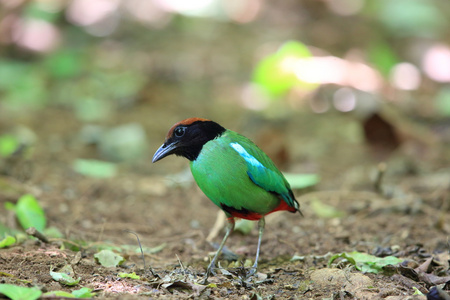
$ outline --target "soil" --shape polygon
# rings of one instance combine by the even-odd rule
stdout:
[[[72,164],[75,158],[101,158],[94,146],[79,144],[78,136],[83,124],[75,119],[70,109],[48,108],[17,118],[2,117],[1,128],[11,130],[19,124],[31,130],[37,137],[32,158],[15,162],[2,169],[0,199],[2,210],[6,201],[14,202],[26,192],[35,195],[45,210],[49,227],[56,227],[65,236],[46,243],[36,239],[29,239],[18,245],[0,250],[1,282],[38,287],[45,291],[70,291],[84,286],[91,288],[103,299],[347,299],[427,299],[424,295],[435,285],[447,291],[450,272],[448,268],[450,223],[449,186],[449,143],[418,144],[414,138],[404,141],[386,160],[386,172],[362,137],[357,141],[347,136],[349,128],[362,128],[359,121],[347,115],[330,113],[325,116],[302,112],[279,125],[234,108],[206,115],[229,128],[241,132],[255,140],[286,171],[293,173],[317,173],[322,177],[317,187],[294,191],[304,216],[279,211],[267,217],[258,273],[250,279],[245,279],[242,263],[254,259],[258,235],[256,227],[248,234],[233,233],[227,243],[227,252],[238,255],[237,264],[223,260],[219,263],[224,269],[211,278],[208,286],[199,285],[215,247],[205,240],[217,218],[219,210],[202,194],[189,175],[187,160],[170,156],[155,164],[151,164],[151,156],[164,139],[165,133],[172,124],[186,117],[204,115],[186,105],[173,112],[174,103],[141,103],[132,109],[118,113],[111,125],[137,121],[145,127],[149,144],[148,156],[133,163],[121,163],[119,175],[109,179],[95,179],[82,176],[73,171]],[[355,251],[383,256],[393,255],[406,260],[401,266],[393,266],[378,274],[363,273],[340,259],[329,266],[328,261],[333,254]],[[93,256],[101,247],[131,245],[131,249],[118,251],[126,260],[120,267],[103,268]],[[76,287],[68,287],[53,280],[49,272],[69,264],[81,281]],[[19,228],[13,213],[4,210],[0,217],[1,222],[12,228]],[[317,203],[340,210],[340,216],[320,214]],[[137,234],[144,249],[146,270],[135,238],[127,229]],[[122,272],[136,272],[142,279],[121,278],[117,275]],[[212,238],[216,244],[222,240],[224,230]],[[383,174],[380,185],[373,184],[378,172]],[[274,135],[278,142],[273,145]]]

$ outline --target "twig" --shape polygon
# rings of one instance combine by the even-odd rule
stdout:
[[[35,237],[41,241],[45,243],[49,243],[50,242],[48,238],[42,233],[39,231],[34,227],[29,227],[26,231],[27,234],[32,236]]]
[[[175,254],[182,270],[184,272],[185,272],[185,268],[182,262],[177,254]]]
[[[146,270],[146,265],[145,258],[141,244],[138,234],[130,230],[124,230],[128,233],[135,235],[136,238],[138,242],[141,253],[141,259],[143,260],[144,268],[144,273]],[[155,278],[157,275],[153,270],[151,266],[150,265],[149,269],[151,273]]]

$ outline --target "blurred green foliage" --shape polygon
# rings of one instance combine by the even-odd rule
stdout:
[[[93,298],[96,294],[92,289],[85,287],[84,287],[77,290],[73,290],[71,293],[64,291],[51,291],[43,294],[44,297],[61,299],[76,298]]]
[[[8,247],[16,243],[16,238],[12,236],[7,235],[3,240],[0,240],[0,249],[3,248]]]
[[[9,284],[0,284],[0,293],[13,300],[22,300],[26,299],[29,300],[33,300],[37,299],[42,295],[42,291],[35,287],[31,288],[25,287]]]
[[[7,134],[0,136],[0,157],[8,157],[14,153],[18,148],[19,146],[19,142],[14,136]]]
[[[450,117],[450,87],[448,86],[443,88],[439,91],[435,100],[435,104],[439,115],[444,116]]]
[[[41,70],[32,64],[18,61],[6,60],[0,60],[0,91],[2,94],[2,101],[9,107],[16,109],[21,109],[23,106],[36,108],[43,107],[47,102],[49,96],[46,87],[45,73]]]
[[[391,45],[389,45],[387,41],[379,39],[371,43],[368,49],[368,58],[371,63],[380,71],[383,76],[388,77],[392,68],[400,61],[398,57],[394,51]]]
[[[89,177],[98,178],[109,178],[115,176],[117,172],[117,168],[115,164],[103,161],[96,160],[80,159],[76,159],[73,164],[73,169],[78,173]]]
[[[139,14],[132,14],[119,4],[116,8],[120,19],[109,35],[93,37],[89,27],[78,24],[67,15],[73,3],[28,1],[18,13],[23,20],[36,20],[48,23],[61,35],[61,41],[55,49],[37,55],[13,45],[11,51],[0,52],[0,85],[1,105],[10,110],[20,111],[26,108],[41,108],[47,105],[62,105],[72,110],[78,119],[85,122],[95,122],[109,120],[115,111],[125,104],[132,104],[148,82],[149,77],[166,80],[168,75],[181,78],[180,90],[193,91],[185,88],[188,79],[197,79],[199,70],[208,69],[213,72],[201,80],[212,81],[221,77],[227,68],[227,60],[238,63],[252,60],[262,44],[269,42],[280,45],[279,50],[249,64],[243,64],[248,68],[243,72],[247,74],[254,68],[249,79],[238,73],[230,74],[239,80],[255,82],[271,99],[281,99],[293,88],[299,88],[304,92],[316,90],[320,85],[302,82],[291,68],[289,61],[312,58],[311,46],[333,54],[345,42],[346,50],[357,48],[367,53],[367,60],[388,79],[391,70],[398,63],[411,60],[410,55],[402,49],[402,43],[407,38],[419,42],[423,38],[442,40],[448,35],[450,4],[436,0],[383,0],[351,1],[341,0],[341,7],[350,7],[356,3],[363,8],[348,15],[342,15],[324,3],[308,4],[302,1],[291,6],[277,5],[267,2],[265,10],[279,10],[287,15],[283,26],[275,25],[276,14],[268,14],[266,21],[260,16],[247,24],[237,24],[220,1],[213,1],[202,9],[173,12],[161,10],[162,21],[148,24],[140,23]],[[242,43],[235,36],[249,40],[242,51],[221,51],[221,45]],[[338,27],[344,24],[337,32],[336,42],[323,45],[329,33],[317,29]],[[297,10],[301,13],[296,20],[287,18]],[[352,31],[352,27],[362,27],[362,31]],[[251,35],[252,31],[258,32],[256,39]],[[186,97],[197,97],[191,91]],[[18,48],[23,53],[12,55]]]
[[[292,189],[302,189],[306,188],[311,187],[318,184],[320,180],[320,179],[319,175],[315,174],[305,174],[287,173],[283,173],[286,179],[289,183]]]
[[[393,35],[403,37],[424,37],[435,38],[441,36],[445,31],[449,24],[449,19],[439,7],[444,3],[438,3],[442,1],[430,0],[398,0],[394,1],[388,0],[373,0],[369,2],[369,13],[374,13],[380,21],[389,31]]]
[[[346,213],[343,211],[335,207],[322,202],[318,198],[314,198],[311,203],[310,206],[311,209],[317,217],[325,219],[336,218],[341,218],[345,217]]]
[[[288,41],[282,45],[278,51],[262,59],[255,67],[253,75],[253,82],[260,86],[266,91],[270,98],[276,98],[282,96],[294,87],[299,86],[305,89],[314,89],[318,84],[312,84],[301,81],[296,75],[293,69],[296,60],[309,58],[312,56],[307,47],[302,43],[298,41]]]
[[[9,110],[18,111],[27,108],[35,109],[44,107],[49,104],[62,104],[69,108],[72,108],[78,118],[83,121],[90,121],[105,120],[110,116],[109,111],[116,105],[135,98],[137,93],[144,83],[141,74],[128,70],[104,70],[99,66],[89,65],[85,62],[90,59],[88,54],[71,49],[63,49],[45,57],[42,61],[26,62],[0,58],[0,91],[2,95],[2,104]]]
[[[36,19],[45,21],[50,22],[56,22],[61,16],[61,12],[56,11],[50,11],[47,9],[45,9],[45,3],[34,1],[30,1],[28,5],[25,6],[24,12],[24,16],[27,18],[32,19]]]
[[[183,113],[212,113],[224,102],[234,106],[238,102],[244,102],[245,86],[257,87],[256,92],[262,92],[247,98],[260,97],[278,101],[256,108],[249,105],[237,106],[270,110],[289,102],[294,107],[300,107],[315,97],[324,98],[324,102],[332,102],[337,83],[310,83],[302,81],[297,63],[319,57],[328,56],[351,62],[361,62],[375,72],[382,85],[377,91],[368,91],[378,100],[392,97],[392,69],[403,61],[415,66],[423,84],[411,91],[411,97],[396,97],[395,101],[409,101],[413,104],[421,101],[416,95],[424,93],[431,99],[429,111],[436,111],[438,116],[449,116],[448,81],[436,82],[426,73],[423,62],[427,49],[436,44],[448,45],[447,37],[450,33],[450,2],[435,0],[364,0],[296,1],[290,4],[278,4],[265,0],[258,11],[242,11],[234,16],[222,1],[211,1],[208,6],[193,12],[166,8],[151,0],[154,15],[143,13],[124,0],[115,1],[111,7],[114,11],[96,25],[74,21],[72,6],[78,1],[57,1],[27,1],[18,10],[5,11],[3,17],[13,16],[22,22],[34,27],[34,42],[48,38],[52,32],[39,32],[40,25],[45,24],[53,30],[56,36],[54,46],[44,50],[33,50],[20,42],[21,27],[1,28],[9,31],[10,40],[0,40],[3,46],[0,50],[0,113],[23,114],[50,106],[69,111],[81,122],[105,125],[104,135],[109,135],[106,125],[121,123],[121,112],[144,103],[149,108],[157,105]],[[116,135],[112,138],[99,137],[97,142],[99,158],[117,161],[127,161],[142,157],[147,142],[144,136],[137,130],[124,135],[135,135],[134,146],[127,149],[117,144],[124,138]],[[0,156],[6,157],[18,146],[11,137],[0,137]],[[347,83],[359,79],[358,75],[344,70],[342,75]],[[84,8],[94,15],[96,5],[88,6]],[[103,26],[111,29],[100,34],[96,30]],[[75,170],[83,169],[83,162],[77,162]],[[101,171],[103,177],[115,172]],[[357,100],[364,105],[365,100],[356,95]],[[360,9],[343,11],[355,5]],[[158,113],[149,109],[149,115]],[[138,124],[147,120],[135,120]],[[324,72],[337,70],[317,70]]]
[[[55,79],[61,79],[70,78],[76,76],[80,74],[82,70],[82,52],[78,51],[75,49],[63,49],[52,54],[48,56],[44,59],[43,64],[49,75]]]

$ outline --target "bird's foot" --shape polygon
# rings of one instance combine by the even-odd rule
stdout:
[[[250,269],[247,274],[246,277],[247,279],[251,277],[255,274],[256,274],[257,270],[257,263],[255,263]]]
[[[252,276],[256,273],[257,269],[256,267],[252,267],[248,272],[247,274],[247,278],[251,277]]]
[[[207,285],[208,283],[208,276],[204,276],[206,277],[203,279],[204,280],[199,283],[202,285]]]
[[[200,283],[203,285],[209,284],[208,283],[208,279],[212,274],[212,276],[216,276],[216,272],[215,272],[213,267],[211,266],[210,265],[207,269],[205,276],[202,282]]]

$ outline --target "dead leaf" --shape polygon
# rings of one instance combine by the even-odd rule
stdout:
[[[328,289],[332,288],[348,292],[354,295],[355,298],[359,299],[363,299],[372,297],[374,292],[367,288],[374,286],[373,281],[367,276],[361,273],[352,273],[348,271],[343,270],[334,268],[325,268],[313,271],[310,275],[310,277],[313,282],[314,286],[320,289]]]
[[[400,144],[400,140],[396,131],[396,128],[388,121],[379,114],[375,113],[366,119],[363,123],[364,134],[366,139],[367,144],[369,145],[374,155],[381,160],[386,159],[394,150],[398,148]]]
[[[173,292],[170,290],[175,289],[188,290],[193,292],[195,296],[200,296],[201,292],[209,286],[197,284],[195,282],[187,281],[173,281],[175,282],[166,283],[161,285],[161,287],[165,288],[170,291]]]
[[[71,265],[76,265],[80,262],[81,258],[82,258],[81,251],[78,251],[74,257],[71,262]]]

